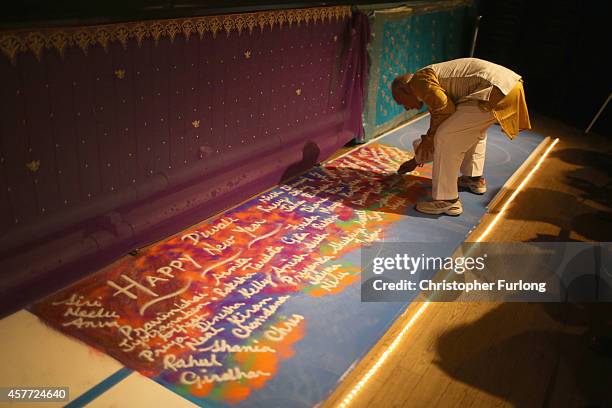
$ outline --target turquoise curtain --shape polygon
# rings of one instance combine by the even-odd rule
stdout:
[[[438,6],[424,6],[377,11],[373,12],[373,30],[374,38],[370,47],[371,68],[366,107],[364,114],[364,125],[366,132],[366,138],[372,138],[392,128],[418,113],[415,109],[407,112],[393,101],[390,88],[391,83],[396,76],[408,72],[413,72],[429,64],[466,56],[468,34],[466,30],[471,28],[468,22],[471,11],[471,3],[453,3],[452,5]]]

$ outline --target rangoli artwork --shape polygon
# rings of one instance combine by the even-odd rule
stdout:
[[[321,297],[334,296],[360,280],[360,265],[342,259],[365,244],[383,239],[386,226],[400,219],[407,208],[428,191],[429,167],[418,168],[420,174],[401,176],[395,174],[398,165],[409,158],[409,154],[395,147],[371,143],[264,193],[237,207],[141,251],[136,256],[124,258],[89,277],[33,306],[32,311],[55,328],[107,353],[122,363],[193,401],[204,405],[208,402],[232,405],[248,399],[250,394],[264,387],[277,373],[284,360],[298,357],[293,346],[308,334],[308,321],[301,313],[285,313],[285,306],[296,296],[306,296],[314,302]]]

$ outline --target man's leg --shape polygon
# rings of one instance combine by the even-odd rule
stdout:
[[[458,199],[457,176],[466,153],[472,149],[478,143],[487,127],[494,121],[492,113],[481,110],[476,102],[469,102],[457,105],[457,111],[441,124],[436,133],[434,140],[434,153],[432,183],[432,203],[421,203],[417,204],[417,210],[433,214],[445,213],[451,215],[457,215],[461,213],[460,204],[454,207],[449,204],[445,206],[443,202],[449,203]]]
[[[479,108],[477,102],[469,102],[459,104],[455,113],[439,126],[435,136],[434,159],[432,181],[432,196],[434,200],[452,200],[458,198],[457,181],[457,176],[466,153],[478,150],[477,154],[483,164],[486,142],[480,143],[486,135],[486,130],[495,120],[492,114]]]
[[[486,152],[487,127],[482,132],[477,142],[466,152],[462,163],[460,169],[462,175],[470,177],[478,177],[482,176],[484,171],[485,153]]]
[[[476,194],[484,194],[486,191],[486,182],[483,176],[485,159],[487,132],[488,127],[483,129],[477,142],[466,152],[462,163],[460,169],[462,175],[459,179],[458,183],[459,187],[466,189]]]

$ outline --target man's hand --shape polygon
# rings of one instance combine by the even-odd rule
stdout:
[[[405,162],[401,165],[397,171],[398,174],[405,174],[414,171],[414,170],[418,165],[418,164],[414,158],[410,160]]]
[[[416,155],[419,157],[433,157],[434,149],[434,140],[432,136],[422,135],[421,138],[421,142],[417,148]]]

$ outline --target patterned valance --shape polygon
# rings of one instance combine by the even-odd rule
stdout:
[[[179,35],[183,35],[187,41],[191,35],[198,34],[201,39],[205,33],[211,33],[214,37],[223,30],[228,35],[235,30],[239,34],[248,29],[250,34],[257,26],[262,32],[267,26],[271,30],[277,27],[323,22],[328,22],[351,16],[351,6],[327,7],[265,11],[259,12],[174,19],[158,20],[79,27],[60,28],[33,30],[6,31],[0,33],[0,50],[15,64],[17,53],[31,51],[40,60],[44,48],[55,48],[61,56],[67,47],[78,46],[86,55],[89,48],[97,44],[106,50],[110,42],[119,42],[125,49],[129,39],[135,39],[140,47],[144,38],[152,38],[156,45],[161,38],[168,37],[171,42]]]

